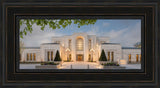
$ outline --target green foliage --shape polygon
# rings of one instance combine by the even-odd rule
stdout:
[[[137,48],[141,48],[141,42],[137,42],[137,43],[133,45]]]
[[[56,55],[54,61],[61,61],[60,54],[59,56],[59,51],[57,49]]]
[[[20,64],[40,64],[42,62],[29,62],[21,61]]]
[[[73,61],[69,59],[70,60],[64,60],[64,62],[73,62]]]
[[[99,61],[107,61],[107,60],[104,49],[103,49],[101,53],[101,55],[99,59]]]
[[[48,62],[42,62],[41,65],[58,65],[60,63]]]
[[[44,31],[45,26],[48,25],[49,25],[50,28],[54,29],[58,29],[65,28],[73,23],[78,25],[76,26],[79,28],[82,26],[91,24],[95,24],[96,20],[97,19],[72,19],[74,20],[70,19],[62,19],[58,20],[44,19],[23,19],[19,22],[21,27],[22,24],[24,24],[27,26],[21,31],[20,32],[20,37],[23,38],[25,34],[26,36],[28,32],[32,33],[33,29],[32,30],[32,25],[35,24],[38,26],[41,26],[41,30]]]
[[[100,65],[109,66],[118,66],[120,65],[112,62],[110,63],[104,63],[103,65],[103,63]]]

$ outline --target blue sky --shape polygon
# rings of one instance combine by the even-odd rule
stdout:
[[[33,31],[32,33],[28,33],[23,39],[21,39],[26,47],[39,47],[41,43],[50,43],[51,41],[51,37],[55,36],[72,35],[73,33],[77,33],[81,32],[82,33],[84,32],[90,35],[105,36],[109,37],[111,43],[119,43],[124,47],[133,47],[133,46],[136,42],[140,42],[141,40],[141,20],[139,19],[98,19],[96,23],[93,25],[88,25],[82,26],[79,28],[74,24],[70,24],[72,25],[68,26],[64,29],[58,29],[52,30],[54,29],[49,28],[49,26],[47,25],[44,30],[46,31],[41,31],[39,25],[38,27],[35,23],[32,27],[33,27]],[[25,26],[24,23],[20,28],[21,31]]]

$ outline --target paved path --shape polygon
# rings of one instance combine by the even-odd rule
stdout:
[[[60,70],[61,69],[72,69],[70,68],[75,69],[102,69],[102,66],[96,63],[90,62],[66,62],[62,63]]]
[[[101,66],[96,63],[90,62],[65,62],[61,65],[63,66],[59,69],[70,69],[72,64],[72,69],[88,69],[88,65],[89,65],[89,69],[101,69]],[[35,69],[35,65],[36,66],[41,64],[20,64],[20,69]],[[128,64],[124,65],[120,65],[126,67],[126,69],[141,69],[141,64]]]
[[[126,69],[141,69],[141,64],[128,64],[124,65],[120,65],[126,67]]]

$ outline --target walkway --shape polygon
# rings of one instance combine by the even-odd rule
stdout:
[[[60,68],[61,69],[102,69],[102,66],[96,63],[92,62],[63,62]]]

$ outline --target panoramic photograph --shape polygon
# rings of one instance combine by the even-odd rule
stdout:
[[[76,69],[114,69],[141,69],[141,19],[20,19],[19,23],[20,27],[19,32],[19,42],[20,54],[19,69]]]

